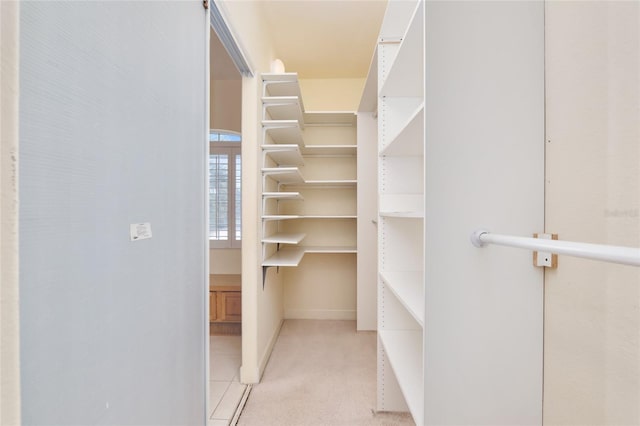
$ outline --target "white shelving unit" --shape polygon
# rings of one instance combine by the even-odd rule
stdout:
[[[300,166],[304,164],[301,152],[298,145],[262,145],[263,154],[269,156],[278,166]]]
[[[306,234],[302,233],[278,233],[270,236],[266,236],[262,238],[262,243],[289,244],[299,244],[304,238]]]
[[[299,192],[263,192],[262,195],[263,199],[288,200],[302,200],[303,198]]]
[[[424,74],[424,1],[391,1],[388,5],[382,27],[377,54],[378,94],[378,215],[378,411],[410,411],[416,424],[424,424],[424,370],[423,366],[425,309],[424,267],[425,175],[424,145],[425,141]]]
[[[357,145],[307,145],[301,149],[304,155],[352,155],[352,156],[356,155],[357,149]]]
[[[271,139],[271,143],[290,144],[303,145],[302,128],[300,122],[296,120],[263,120],[262,124],[265,135],[264,139]]]
[[[264,109],[264,116],[274,120],[287,120],[294,116],[300,123],[303,123],[302,108],[301,102],[298,96],[271,96],[269,97],[263,97],[262,101]]]
[[[267,267],[298,267],[305,254],[321,255],[325,254],[352,255],[356,253],[356,182],[355,162],[357,151],[355,136],[356,115],[352,112],[305,112],[296,73],[263,74],[263,118],[263,138],[261,147],[263,156],[262,231],[263,258],[262,262],[264,279]]]
[[[263,221],[277,221],[294,219],[298,219],[302,217],[303,216],[297,215],[280,215],[274,214],[272,215],[263,215],[262,218]]]
[[[262,266],[265,267],[294,267],[298,266],[304,255],[304,250],[297,247],[293,248],[282,249],[275,252],[268,257],[263,260]]]
[[[263,168],[262,171],[264,177],[268,177],[280,184],[294,184],[303,183],[304,180],[297,167],[273,167],[269,168]]]
[[[332,187],[330,186],[337,187],[355,187],[357,184],[357,182],[354,178],[353,180],[349,179],[350,180],[305,180],[305,185],[308,187]]]

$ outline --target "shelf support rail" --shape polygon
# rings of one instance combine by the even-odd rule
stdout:
[[[640,248],[607,245],[575,242],[552,240],[495,234],[483,229],[478,229],[471,234],[470,238],[471,242],[474,246],[479,248],[492,244],[552,253],[595,260],[640,267]]]

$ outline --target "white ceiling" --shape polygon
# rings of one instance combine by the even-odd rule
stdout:
[[[276,56],[283,61],[287,72],[297,72],[300,78],[366,78],[388,0],[262,0],[265,16],[275,47]]]

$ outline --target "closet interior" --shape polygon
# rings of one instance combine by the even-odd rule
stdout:
[[[355,319],[355,298],[357,235],[356,117],[354,112],[317,112],[305,111],[297,74],[293,73],[262,74],[263,93],[262,102],[262,256],[263,286],[268,285],[267,270],[275,267],[279,274],[281,267],[285,289],[285,318]]]

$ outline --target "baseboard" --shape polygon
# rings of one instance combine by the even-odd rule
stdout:
[[[357,315],[356,310],[316,310],[294,309],[287,309],[284,313],[284,319],[307,319],[330,320],[356,320]]]
[[[281,320],[277,327],[275,329],[260,359],[258,364],[259,374],[258,376],[260,381],[272,352],[274,346],[277,340],[278,336],[284,320]]]

